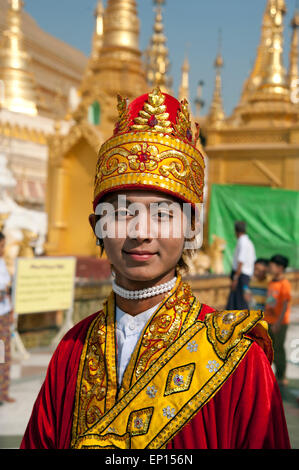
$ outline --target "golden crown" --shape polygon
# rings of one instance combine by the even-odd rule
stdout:
[[[137,98],[129,105],[126,99],[118,96],[118,109],[119,117],[115,127],[113,136],[103,144],[100,150],[96,170],[94,189],[94,208],[98,204],[99,200],[108,192],[124,189],[150,189],[163,191],[192,204],[202,202],[204,181],[204,157],[203,151],[198,149],[199,129],[197,124],[195,135],[193,136],[188,103],[185,99],[180,102],[170,95],[161,92],[160,88],[155,88],[151,93],[143,95]]]

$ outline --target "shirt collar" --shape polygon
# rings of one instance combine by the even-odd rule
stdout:
[[[135,323],[137,327],[142,327],[145,325],[152,315],[157,309],[159,305],[159,304],[156,305],[144,311],[133,317],[133,316],[127,313],[122,310],[117,306],[116,307],[116,318],[117,328],[122,330],[124,331],[129,322],[131,322],[133,318]]]

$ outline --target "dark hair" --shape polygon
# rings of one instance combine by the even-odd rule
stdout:
[[[262,258],[258,258],[255,262],[255,266],[257,264],[261,264],[265,266],[266,267],[268,267],[269,264],[269,260],[267,259]]]
[[[5,237],[4,233],[0,231],[0,241],[4,239],[5,239]]]
[[[246,233],[246,222],[242,221],[236,221],[234,225],[235,229],[236,232],[239,233]]]
[[[287,268],[289,263],[289,259],[282,255],[278,254],[271,257],[270,262],[271,262],[279,266],[281,266],[285,269]]]

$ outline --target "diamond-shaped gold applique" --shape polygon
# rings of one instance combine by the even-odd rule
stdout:
[[[195,363],[191,363],[186,365],[172,369],[169,373],[167,378],[164,396],[166,396],[171,394],[185,391],[189,389],[192,379],[195,368]]]
[[[148,407],[150,408],[147,408],[136,411],[131,412],[128,420],[127,427],[127,432],[129,432],[131,436],[135,436],[142,435],[146,434],[148,431],[151,419],[154,409],[153,407]]]

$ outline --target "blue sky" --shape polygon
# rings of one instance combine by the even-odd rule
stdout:
[[[203,88],[203,99],[207,103],[201,114],[206,112],[211,100],[215,78],[215,71],[213,66],[218,46],[218,30],[222,29],[222,53],[224,58],[223,79],[223,95],[225,111],[229,115],[239,100],[243,83],[250,71],[254,61],[260,36],[262,18],[267,0],[167,0],[164,9],[164,21],[171,63],[171,68],[170,72],[173,78],[174,92],[177,93],[180,80],[182,63],[187,50],[191,68],[190,76],[191,102],[195,98],[198,81],[203,80],[205,84]],[[37,22],[41,28],[77,48],[88,56],[90,52],[91,40],[94,28],[94,20],[93,13],[98,0],[25,0],[25,9]],[[140,47],[143,51],[148,44],[152,31],[154,16],[152,0],[137,0],[139,16],[141,24]],[[287,14],[285,18],[284,47],[284,66],[288,67],[288,58],[291,33],[290,22],[295,9],[296,0],[287,0]]]

